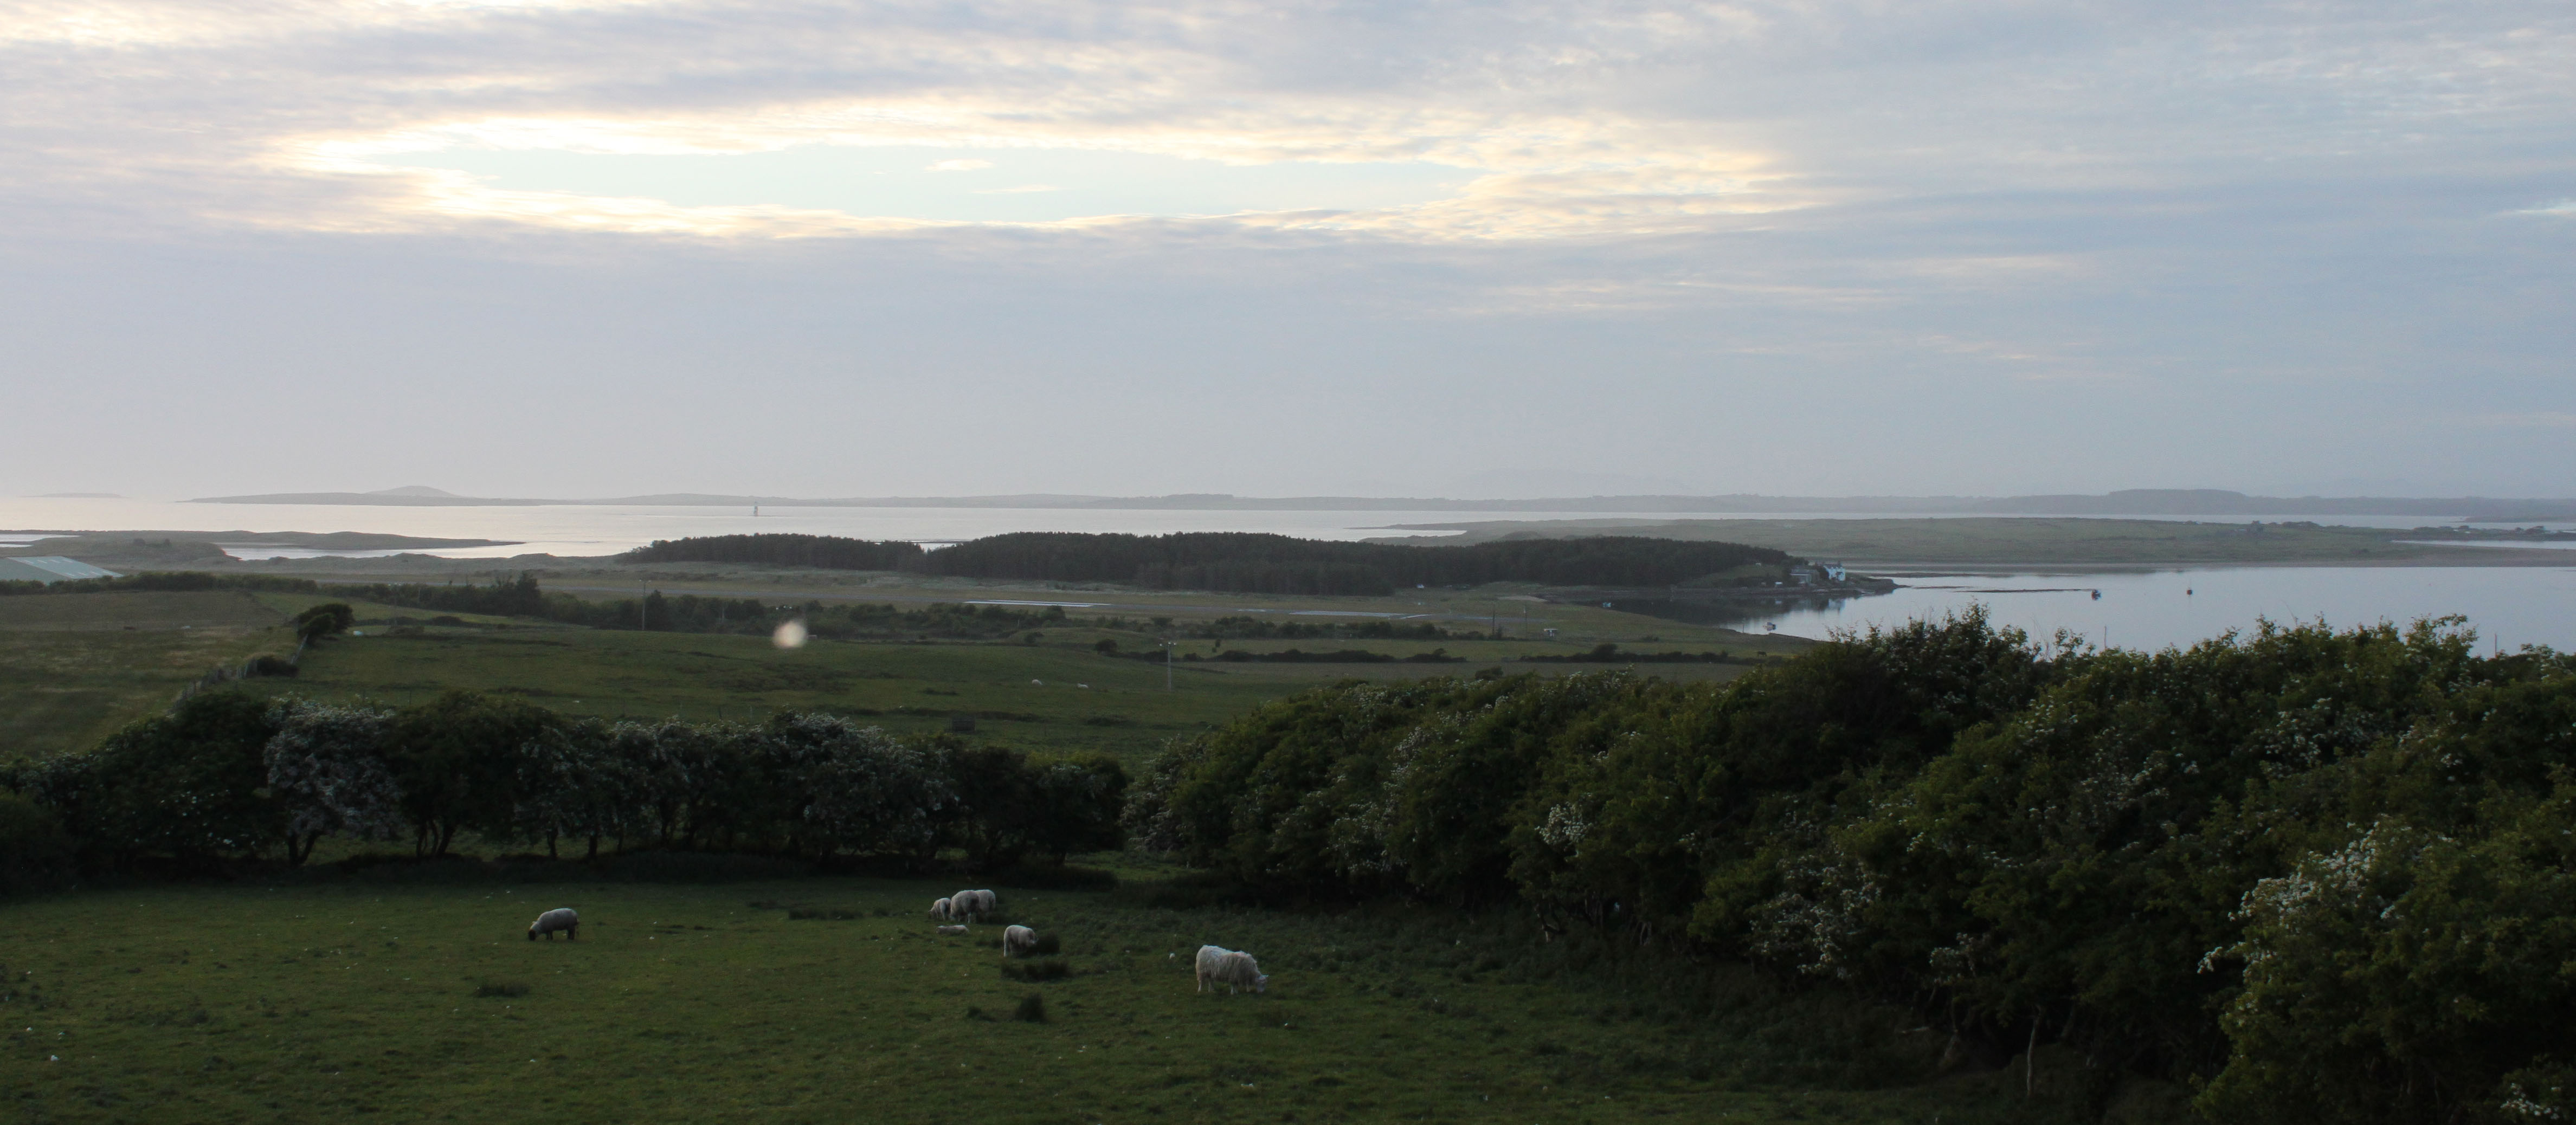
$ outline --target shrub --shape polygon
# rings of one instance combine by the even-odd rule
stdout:
[[[0,792],[0,894],[26,894],[70,887],[77,872],[73,842],[50,813],[20,795]]]
[[[1037,994],[1030,994],[1022,999],[1015,1007],[1012,1016],[1013,1020],[1022,1022],[1041,1023],[1049,1022],[1043,997]]]

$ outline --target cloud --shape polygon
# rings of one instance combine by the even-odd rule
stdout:
[[[2262,482],[2388,471],[2387,457],[2444,457],[2423,479],[2570,479],[2563,357],[2576,349],[2576,257],[2562,219],[2576,174],[2576,25],[2548,0],[2084,2],[1733,0],[1679,6],[1612,0],[1358,7],[1138,0],[445,2],[441,0],[26,0],[0,7],[0,278],[17,316],[1,372],[23,433],[95,433],[95,384],[140,404],[132,448],[168,448],[173,466],[235,463],[192,436],[202,416],[263,424],[195,391],[301,370],[315,399],[397,409],[453,371],[509,372],[490,392],[537,395],[559,417],[632,400],[637,432],[666,419],[679,449],[722,419],[625,395],[627,370],[677,405],[720,370],[765,404],[814,401],[862,416],[922,385],[1012,404],[988,448],[817,441],[744,490],[867,491],[847,476],[988,472],[987,486],[1290,488],[1317,464],[1438,483],[1541,449],[1599,451],[1642,474],[1741,487],[2001,490],[2128,486],[2127,473]],[[1208,216],[1178,205],[1050,222],[936,222],[756,198],[687,206],[606,178],[540,191],[399,159],[432,151],[738,156],[826,146],[918,149],[897,170],[993,171],[936,183],[1063,187],[1026,204],[1086,200],[1081,181],[1006,154],[1122,153],[1262,170],[1321,164],[1455,168],[1436,198],[1361,207],[1302,201]],[[1141,423],[1079,413],[1073,400],[1151,404],[1157,433],[1258,423],[1276,439],[1208,469],[1057,440]],[[531,430],[492,461],[557,474],[680,469]],[[2403,441],[2421,419],[2471,417],[2482,438],[2459,451]],[[114,451],[68,437],[25,458],[69,465]],[[1400,424],[1477,403],[1452,442]],[[779,446],[746,422],[732,448]],[[422,439],[419,473],[452,456]],[[681,459],[700,478],[738,470]]]
[[[969,171],[993,167],[992,162],[980,159],[952,159],[935,162],[925,167],[925,171],[938,172]]]

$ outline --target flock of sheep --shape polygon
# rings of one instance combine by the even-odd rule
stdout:
[[[1253,956],[1248,952],[1227,950],[1214,945],[1204,945],[1198,950],[1195,961],[1197,987],[1201,993],[1218,984],[1226,985],[1230,994],[1247,988],[1257,993],[1266,992],[1267,975],[1261,973]],[[998,896],[990,889],[963,890],[934,902],[930,911],[940,934],[964,935],[973,920],[989,917],[998,910]],[[528,928],[529,941],[563,932],[569,941],[578,939],[579,915],[569,907],[546,910]],[[1036,933],[1027,926],[1007,925],[1003,934],[1003,956],[1007,959],[1029,956],[1035,949]]]

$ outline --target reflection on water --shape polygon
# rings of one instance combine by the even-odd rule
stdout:
[[[2124,574],[1917,577],[1892,594],[1755,606],[1622,602],[1616,608],[1696,623],[1814,638],[1950,613],[1983,603],[1997,624],[2017,627],[2041,639],[2065,630],[2098,645],[2151,649],[2188,645],[2233,630],[2250,633],[2263,619],[2278,623],[2324,621],[2335,628],[2461,614],[2485,642],[2508,650],[2531,644],[2576,651],[2576,567],[2281,567],[2186,570]]]

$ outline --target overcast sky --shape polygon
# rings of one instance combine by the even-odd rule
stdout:
[[[794,3],[4,0],[0,30],[0,495],[89,490],[164,496],[426,484],[475,495],[599,495],[684,490],[820,496],[1023,492],[1538,496],[1602,492],[2009,493],[2218,486],[2265,493],[2576,494],[2576,20],[2567,2],[1903,2],[1294,4],[1106,2]]]

